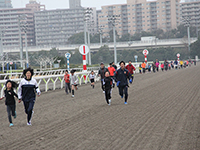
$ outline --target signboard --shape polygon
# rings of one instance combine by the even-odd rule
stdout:
[[[180,57],[180,54],[178,52],[177,57]]]
[[[135,55],[134,58],[137,59],[138,57],[139,56]]]
[[[89,47],[86,45],[81,45],[79,48],[79,52],[83,55],[85,55],[89,53]]]
[[[145,56],[149,54],[149,52],[146,48],[145,50],[144,48],[143,53]]]
[[[68,60],[71,56],[71,54],[67,52],[65,55],[65,56]]]

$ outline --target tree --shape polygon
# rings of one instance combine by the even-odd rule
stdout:
[[[71,44],[81,44],[85,43],[84,40],[84,32],[80,32],[80,33],[75,34],[71,36],[68,40],[68,43]]]
[[[197,41],[195,43],[191,44],[191,57],[193,57],[193,59],[196,55],[199,56],[200,56],[200,36]]]

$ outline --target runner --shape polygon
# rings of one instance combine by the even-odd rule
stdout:
[[[134,71],[136,70],[134,66],[132,65],[131,60],[129,60],[129,64],[125,67],[130,73],[133,81],[134,78]]]
[[[156,71],[155,72],[156,67],[155,62],[153,62],[152,66],[154,74]]]
[[[161,63],[161,70],[164,71],[164,65],[165,64]]]
[[[64,78],[65,82],[65,90],[66,94],[68,94],[71,93],[70,78],[70,76],[67,69],[65,72]],[[69,93],[68,93],[68,89],[69,89]]]
[[[7,107],[8,119],[10,123],[9,127],[10,127],[14,126],[12,122],[11,114],[14,118],[14,120],[17,116],[16,111],[16,104],[14,96],[18,98],[18,96],[14,91],[14,90],[12,89],[17,88],[18,85],[14,82],[10,80],[8,80],[5,85],[6,89],[4,90],[4,94],[5,96],[1,98],[0,99],[1,101],[4,97],[6,98],[5,103],[5,104]]]
[[[127,104],[128,94],[128,81],[127,81],[129,78],[129,82],[132,83],[132,80],[131,75],[127,69],[125,69],[125,62],[123,61],[121,61],[119,65],[120,65],[120,69],[117,70],[115,74],[115,81],[117,82],[117,86],[119,90],[119,94],[121,97],[122,99],[125,94],[125,103],[123,104]]]
[[[108,71],[105,73],[105,78],[103,80],[103,86],[105,93],[105,98],[108,105],[112,104],[111,103],[111,94],[112,88],[114,88],[115,87],[114,80],[110,75]]]
[[[103,80],[105,76],[105,72],[109,71],[107,70],[109,69],[105,68],[104,64],[102,61],[100,65],[101,66],[98,73],[99,77],[101,77],[101,85],[103,92],[104,94],[105,92],[103,88]]]
[[[141,65],[142,69],[143,69],[143,73],[145,73],[146,67],[146,63],[144,61]]]
[[[72,98],[74,98],[74,89],[78,90],[78,80],[79,82],[77,75],[74,74],[76,70],[71,70],[71,74],[70,79],[71,84],[72,88],[71,86],[72,90]]]
[[[114,78],[114,74],[116,70],[115,69],[112,65],[112,63],[110,63],[110,67],[108,67],[108,71],[109,71],[111,79],[112,78]]]
[[[157,72],[159,71],[159,62],[157,58],[155,63]]]
[[[95,76],[94,71],[91,71],[91,75],[90,73],[89,77],[91,84],[91,85],[93,88],[94,89],[95,84],[94,79],[95,81]]]
[[[115,69],[116,71],[117,69],[117,67],[113,61],[112,64],[112,65]]]
[[[23,71],[23,75],[26,77],[23,79],[22,79],[19,85],[18,92],[19,103],[20,103],[22,99],[24,105],[25,111],[25,112],[27,115],[27,125],[29,126],[31,125],[31,121],[33,113],[34,113],[33,110],[36,98],[35,91],[36,91],[38,96],[40,96],[41,93],[38,87],[37,81],[36,80],[32,78],[33,74],[34,74],[33,69],[29,68],[28,68]]]

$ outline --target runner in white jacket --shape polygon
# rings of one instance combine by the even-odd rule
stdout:
[[[78,83],[79,79],[78,79],[77,75],[74,74],[76,70],[71,70],[70,81],[72,88],[71,86],[72,90],[72,97],[74,97],[74,87],[77,91],[78,87]]]

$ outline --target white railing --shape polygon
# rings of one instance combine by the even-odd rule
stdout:
[[[34,76],[33,77],[43,76],[56,75],[63,75],[65,73],[66,69],[57,69],[59,70],[54,70],[42,71],[38,71],[34,72]],[[16,70],[12,70],[12,73],[8,73],[0,74],[0,78],[5,80],[6,79],[18,79],[23,78],[23,74],[22,72],[18,73],[13,72]],[[97,70],[100,68],[98,67],[88,67],[87,69],[88,71]],[[82,72],[84,70],[81,68],[72,68],[74,69],[78,72]]]
[[[51,83],[52,85],[52,90],[58,89],[57,88],[57,86],[62,89],[64,86],[64,74],[59,74],[61,75],[56,75],[40,76],[35,76],[34,79],[36,79],[37,82],[40,89],[43,91],[47,92],[50,88],[49,88]],[[79,72],[81,73],[76,73],[76,74],[78,77],[79,81],[79,85],[86,84],[90,82],[89,77],[89,76],[91,72],[85,72],[87,73]],[[3,97],[5,86],[5,84],[7,80],[0,80],[1,87],[0,88],[0,96]],[[98,71],[94,71],[95,75],[96,75],[95,82],[99,81],[101,79],[98,76]],[[22,80],[20,78],[16,79],[18,78],[14,79],[11,80],[14,81],[18,83]],[[58,82],[59,80],[60,84]],[[84,77],[85,75],[85,79]]]

